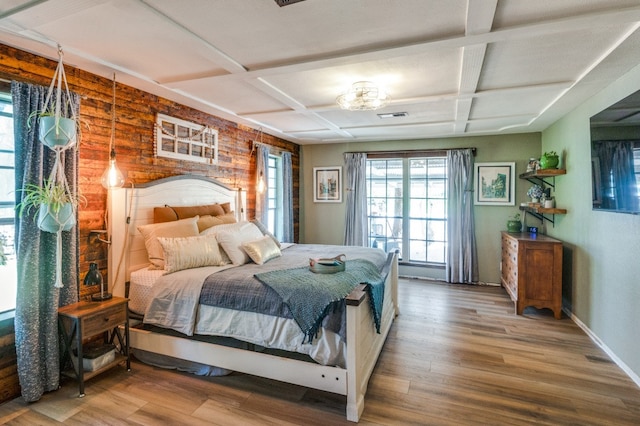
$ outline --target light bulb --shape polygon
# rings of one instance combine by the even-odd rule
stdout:
[[[123,187],[125,181],[124,177],[122,173],[119,169],[116,164],[115,156],[115,152],[112,151],[110,158],[108,167],[102,175],[101,182],[104,187],[108,189],[115,188],[119,188]]]
[[[265,184],[264,180],[263,175],[261,172],[260,175],[257,186],[257,192],[259,193],[263,193],[265,189]]]

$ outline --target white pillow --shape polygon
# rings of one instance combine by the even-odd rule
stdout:
[[[198,236],[199,235],[197,223],[199,216],[195,217],[176,221],[159,223],[154,224],[142,225],[137,228],[144,238],[150,264],[152,264],[149,269],[164,269],[164,252],[161,245],[158,241],[158,237],[164,237],[168,238]]]
[[[217,240],[214,236],[198,236],[194,237],[170,238],[159,237],[158,240],[164,251],[164,270],[169,273],[181,270],[206,266],[221,266],[225,264],[221,256]]]
[[[240,230],[244,226],[249,222],[244,221],[242,222],[230,223],[215,225],[200,232],[200,235],[206,235],[217,236],[219,233],[227,231],[236,232]],[[227,264],[232,263],[229,257],[222,246],[220,246],[220,250],[222,255],[223,261]]]
[[[249,262],[250,259],[246,252],[241,247],[242,243],[258,239],[263,236],[260,230],[253,223],[247,223],[236,231],[224,231],[217,234],[216,238],[231,261],[235,265],[241,265]]]
[[[261,265],[274,258],[282,256],[280,249],[270,235],[265,235],[257,240],[255,240],[244,242],[241,246],[256,264]]]

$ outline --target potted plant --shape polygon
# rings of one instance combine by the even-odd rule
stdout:
[[[21,203],[18,204],[18,213],[21,218],[25,211],[28,215],[33,208],[38,208],[37,224],[40,229],[47,232],[56,233],[61,230],[66,231],[70,230],[76,223],[75,211],[80,203],[86,201],[82,195],[74,196],[68,192],[66,188],[62,183],[58,182],[53,183],[49,181],[45,180],[44,186],[29,184],[22,190],[25,194]]]
[[[559,163],[559,158],[558,154],[554,151],[550,151],[543,154],[540,159],[540,165],[541,169],[556,169]]]
[[[527,192],[527,196],[531,198],[532,202],[537,203],[540,201],[540,197],[545,193],[540,185],[534,184],[529,188]]]
[[[510,232],[521,232],[522,226],[520,213],[516,213],[508,219],[507,224],[507,231]]]

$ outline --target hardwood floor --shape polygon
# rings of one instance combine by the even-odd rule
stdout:
[[[523,316],[515,316],[513,305],[502,288],[453,285],[412,280],[400,280],[400,299],[401,315],[396,319],[369,385],[361,425],[402,425],[406,424],[453,425],[479,424],[506,425],[640,425],[640,389],[569,319],[555,320],[550,311],[527,308]],[[26,404],[19,398],[0,406],[0,424],[13,425],[319,425],[350,424],[344,417],[345,397],[239,374],[215,378],[201,377],[150,367],[134,361],[130,374],[119,367],[87,381],[85,398],[77,398],[77,385],[71,380],[64,381],[60,390],[47,394],[38,403]]]

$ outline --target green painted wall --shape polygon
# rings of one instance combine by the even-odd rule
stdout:
[[[342,244],[344,236],[346,192],[343,191],[343,203],[313,203],[313,167],[342,166],[344,175],[344,163],[343,156],[344,152],[369,151],[383,151],[421,149],[439,149],[473,147],[477,148],[475,162],[512,161],[516,162],[516,175],[525,172],[529,157],[539,157],[541,150],[541,135],[537,133],[407,141],[365,143],[306,145],[301,148],[301,212],[300,241],[304,243],[335,244]],[[476,235],[478,244],[480,282],[500,283],[499,265],[501,256],[500,231],[506,229],[507,218],[518,212],[518,203],[527,201],[526,190],[530,187],[529,182],[516,178],[516,206],[475,206]],[[442,271],[431,271],[426,276],[442,279]],[[528,218],[526,223],[532,226],[541,226],[540,222],[532,218]],[[418,275],[410,271],[409,275]]]
[[[556,192],[559,204],[568,209],[568,213],[549,233],[565,242],[565,263],[563,285],[564,304],[635,374],[636,382],[640,383],[640,340],[638,336],[640,325],[640,216],[592,210],[591,201],[590,142],[589,117],[634,92],[640,88],[640,65],[550,127],[542,135],[543,149],[563,152],[568,174],[557,179],[558,187]]]

